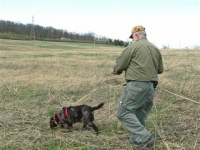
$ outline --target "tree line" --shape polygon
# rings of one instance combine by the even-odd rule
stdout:
[[[67,30],[59,29],[54,28],[50,26],[48,27],[44,27],[39,25],[27,24],[23,24],[19,22],[15,22],[11,21],[0,20],[0,33],[4,33],[15,34],[23,35],[31,38],[31,30],[32,32],[34,28],[34,33],[35,39],[39,40],[48,39],[67,40],[79,41],[92,42],[96,41],[97,42],[113,45],[120,46],[126,46],[127,44],[128,43],[121,40],[116,40],[118,39],[113,40],[104,36],[95,37],[95,33],[91,32],[85,33],[80,33],[68,32]]]

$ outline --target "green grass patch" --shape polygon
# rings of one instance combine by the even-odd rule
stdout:
[[[21,150],[21,148],[18,147],[18,146],[13,146],[11,145],[11,146],[5,147],[0,150]],[[1,143],[0,143],[1,144]],[[0,146],[1,146],[1,145]],[[1,147],[0,148],[1,148]]]
[[[71,144],[68,146],[72,148],[70,149],[77,150],[91,150],[89,148],[82,144],[78,143],[75,143]]]

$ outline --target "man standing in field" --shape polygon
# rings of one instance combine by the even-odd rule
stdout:
[[[145,124],[145,120],[151,109],[153,105],[153,101],[156,87],[158,82],[158,74],[161,74],[163,72],[163,68],[162,57],[159,49],[147,40],[146,35],[145,28],[142,26],[135,26],[132,30],[131,38],[133,39],[133,43],[129,44],[127,47],[116,60],[116,65],[111,73],[115,75],[120,75],[125,70],[125,79],[127,83],[125,87],[121,98],[118,105],[117,112],[117,117],[121,122],[122,124],[130,134],[130,142],[135,145],[135,149],[140,150],[144,149],[148,146],[152,144],[155,140],[154,136],[146,129]]]

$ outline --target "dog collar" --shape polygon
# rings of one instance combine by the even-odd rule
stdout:
[[[65,124],[64,123],[61,118],[58,112],[57,115],[57,116],[59,120],[61,123],[61,124]]]
[[[66,107],[65,110],[65,114],[68,120],[69,119],[70,119],[68,112],[68,107]]]

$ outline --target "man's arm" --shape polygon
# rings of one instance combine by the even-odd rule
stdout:
[[[113,71],[111,73],[115,75],[118,74],[118,75],[122,73],[123,71],[127,69],[130,63],[132,56],[130,46],[128,46],[121,54],[116,60],[116,65],[114,67]]]

